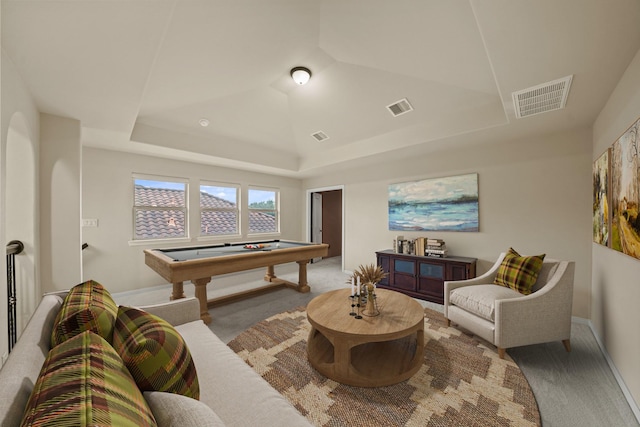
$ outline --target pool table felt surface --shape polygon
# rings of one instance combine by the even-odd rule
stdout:
[[[299,242],[274,240],[270,241],[250,242],[243,243],[222,244],[207,246],[168,249],[164,250],[157,250],[175,261],[185,261],[195,259],[209,258],[213,257],[258,252],[266,252],[275,250],[309,246],[314,244]],[[258,248],[246,248],[247,245],[258,245],[263,246]]]

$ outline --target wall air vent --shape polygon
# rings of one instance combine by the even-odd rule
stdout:
[[[512,93],[516,117],[521,118],[564,108],[566,103],[572,79],[572,75],[566,77]]]
[[[329,139],[329,136],[324,133],[325,132],[319,131],[312,134],[311,135],[316,141],[321,142],[326,140]]]
[[[394,117],[404,114],[414,110],[408,100],[405,98],[394,103],[386,107]]]

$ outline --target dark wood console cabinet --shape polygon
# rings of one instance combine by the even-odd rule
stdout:
[[[476,277],[476,258],[458,257],[452,257],[440,258],[396,253],[392,250],[376,251],[377,263],[389,275],[376,286],[381,288],[399,291],[409,296],[442,304],[444,303],[444,281],[461,280]]]

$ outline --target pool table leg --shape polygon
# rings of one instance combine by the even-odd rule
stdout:
[[[271,266],[267,266],[267,269],[264,278],[265,281],[272,282],[273,280],[277,278],[275,274],[274,267],[273,265],[269,265]]]
[[[198,299],[200,304],[200,316],[205,324],[210,324],[212,321],[211,317],[208,311],[207,300],[207,293],[206,288],[212,277],[207,278],[193,279],[192,282],[195,286],[195,295]]]
[[[173,288],[170,300],[174,300],[178,299],[185,298],[185,296],[183,286],[183,282],[177,282],[173,283]]]
[[[304,260],[302,261],[296,261],[299,265],[299,270],[298,291],[302,293],[310,292],[310,288],[307,281],[307,271],[306,266],[310,260]]]

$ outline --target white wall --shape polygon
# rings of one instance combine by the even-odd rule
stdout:
[[[82,275],[80,226],[81,222],[81,145],[80,141],[81,131],[79,121],[47,114],[40,114],[40,181],[41,267],[42,289],[47,292],[67,289],[81,282]]]
[[[24,247],[21,253],[14,255],[14,270],[16,297],[16,330],[20,335],[40,301],[39,283],[36,277],[36,267],[38,260],[36,250],[37,222],[37,198],[36,189],[37,173],[35,153],[27,122],[21,113],[13,115],[7,135],[5,155],[5,206],[4,225],[6,229],[5,241],[21,241]]]
[[[30,148],[19,147],[10,149],[14,154],[23,150],[34,153],[31,161],[37,164],[39,145],[39,115],[27,90],[11,62],[2,50],[0,62],[2,69],[0,90],[1,96],[0,137],[0,209],[2,219],[0,223],[0,244],[4,248],[12,233],[7,233],[5,221],[7,190],[6,186],[7,172],[6,164],[7,160],[7,142],[10,126],[17,126],[21,133],[19,138],[13,142],[19,144],[30,144]],[[4,357],[8,350],[7,325],[7,297],[6,274],[0,273],[0,365],[4,362]],[[21,290],[21,296],[28,301],[35,300],[41,293],[37,270]],[[30,256],[37,260],[39,244],[39,238],[36,232],[33,238]],[[37,187],[37,167],[33,167],[30,173],[36,175],[28,177],[27,180],[33,180]],[[0,256],[0,271],[6,271],[6,256]],[[37,218],[37,206],[34,206],[35,212],[31,212],[32,217]],[[27,308],[21,317],[27,317],[30,307]],[[37,188],[33,189],[37,193]]]
[[[83,217],[99,219],[99,227],[83,227],[83,238],[90,246],[83,252],[84,262],[84,280],[94,279],[108,287],[111,292],[120,292],[167,283],[144,263],[143,249],[196,245],[200,245],[252,239],[245,234],[242,239],[221,238],[212,240],[198,240],[199,224],[196,211],[191,209],[189,217],[191,240],[184,243],[159,243],[129,244],[132,239],[133,173],[185,178],[189,179],[190,199],[197,204],[200,180],[239,184],[244,195],[249,185],[256,185],[280,189],[281,234],[264,236],[268,238],[277,238],[293,240],[303,240],[302,230],[303,210],[301,181],[299,180],[191,163],[84,147],[83,152]],[[191,291],[192,286],[185,286],[185,292]]]
[[[592,257],[593,271],[591,320],[615,365],[636,403],[640,403],[640,367],[638,356],[640,352],[640,335],[636,329],[640,324],[640,311],[638,307],[640,300],[640,261],[617,251],[592,243]],[[630,65],[594,124],[593,131],[593,147],[592,160],[594,161],[640,117],[640,50]]]
[[[591,237],[591,134],[587,128],[570,132],[531,139],[431,154],[356,170],[348,170],[340,174],[305,180],[304,187],[308,189],[341,184],[345,184],[345,269],[352,270],[361,264],[375,262],[375,251],[390,248],[395,235],[402,234],[406,237],[429,236],[445,239],[451,255],[478,257],[478,274],[486,271],[493,263],[500,252],[505,251],[511,246],[522,254],[545,253],[551,258],[575,260],[576,268],[573,314],[588,319],[590,304],[591,263],[590,243]],[[388,230],[388,185],[392,183],[478,172],[480,232],[400,232]]]

